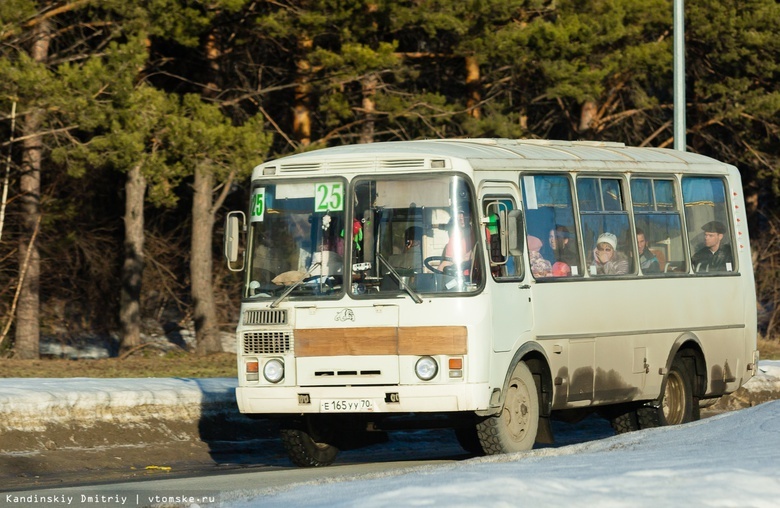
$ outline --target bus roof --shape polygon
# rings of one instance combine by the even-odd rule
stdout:
[[[590,141],[556,141],[552,140],[475,138],[385,142],[337,146],[297,154],[266,162],[256,167],[253,177],[258,177],[265,173],[262,169],[273,167],[276,175],[336,171],[342,173],[372,172],[400,170],[449,169],[463,167],[455,161],[467,162],[474,170],[529,169],[580,170],[628,170],[678,172],[727,173],[732,167],[703,155],[669,149],[644,147],[628,147],[621,143]]]

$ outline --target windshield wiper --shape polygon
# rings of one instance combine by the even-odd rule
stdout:
[[[422,298],[420,297],[418,293],[405,283],[402,277],[394,268],[381,254],[377,253],[377,258],[385,264],[389,268],[390,272],[398,281],[399,287],[410,295],[414,302],[419,304],[423,302]]]
[[[276,300],[270,304],[270,308],[275,308],[294,290],[306,279],[310,277],[311,274],[314,269],[321,265],[321,261],[314,261],[302,278],[297,281],[286,289]]]

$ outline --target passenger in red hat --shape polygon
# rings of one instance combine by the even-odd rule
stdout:
[[[556,277],[563,276],[571,276],[571,269],[570,265],[562,261],[558,261],[552,265],[552,275]]]

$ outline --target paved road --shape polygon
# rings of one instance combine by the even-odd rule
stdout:
[[[282,489],[294,484],[311,480],[402,469],[424,465],[448,463],[469,458],[457,442],[453,431],[445,429],[390,432],[386,442],[342,452],[333,467],[312,469],[292,467],[277,437],[244,443],[225,444],[224,449],[191,454],[194,459],[182,460],[170,467],[153,464],[151,470],[141,466],[100,468],[96,458],[94,467],[66,473],[50,472],[39,475],[29,475],[0,478],[0,508],[26,506],[6,501],[9,494],[12,500],[31,495],[72,496],[72,506],[77,506],[81,496],[99,496],[125,498],[125,506],[142,506],[153,503],[148,498],[187,495],[197,498],[215,496],[224,500],[248,489]],[[611,436],[613,432],[605,420],[593,416],[577,424],[555,423],[556,447]],[[82,506],[121,506],[105,499],[98,505],[88,499]],[[101,454],[117,458],[128,451],[107,449]],[[139,450],[152,458],[161,452],[158,446],[153,450]],[[172,456],[185,453],[184,449],[172,449],[165,455]],[[83,450],[73,450],[68,453],[73,457],[87,452]]]

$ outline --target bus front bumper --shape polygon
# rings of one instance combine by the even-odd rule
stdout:
[[[316,413],[393,413],[478,411],[488,408],[492,388],[486,383],[478,384],[408,386],[316,387],[253,387],[241,386],[236,388],[236,396],[240,412],[247,414],[293,414]]]

